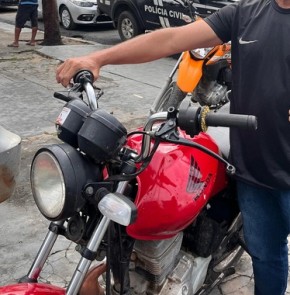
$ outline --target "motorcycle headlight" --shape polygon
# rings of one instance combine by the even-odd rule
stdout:
[[[82,191],[87,182],[100,180],[101,175],[99,167],[88,162],[79,152],[69,145],[65,144],[56,144],[41,149],[37,152],[32,162],[31,171],[31,184],[33,196],[40,212],[49,220],[60,220],[70,217],[82,208],[85,202],[82,196]]]
[[[196,59],[200,59],[201,60],[205,58],[208,54],[214,47],[210,47],[208,48],[199,48],[192,50],[191,49],[191,53]]]

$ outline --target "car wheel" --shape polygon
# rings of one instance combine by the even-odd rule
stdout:
[[[117,26],[119,35],[122,41],[128,40],[135,37],[140,34],[142,33],[142,31],[141,27],[133,14],[129,11],[124,11],[119,15],[118,20],[118,24]]]
[[[67,7],[63,6],[60,11],[60,15],[61,23],[65,29],[70,30],[74,29],[76,26],[76,25],[73,20],[71,15]]]

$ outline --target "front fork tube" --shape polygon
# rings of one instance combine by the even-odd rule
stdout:
[[[64,220],[60,221],[50,223],[49,231],[46,236],[29,271],[27,275],[19,280],[19,282],[37,282],[37,280],[49,255],[54,245],[59,233],[59,228],[64,224]]]
[[[80,260],[71,280],[69,285],[66,291],[66,295],[77,295],[85,277],[87,273],[92,262],[92,259],[86,258],[83,256]],[[87,245],[85,253],[95,253],[98,249],[109,226],[111,220],[104,216],[103,216],[99,224],[96,228],[91,237]],[[125,191],[128,181],[121,181],[118,185],[116,192],[121,193],[121,194]]]

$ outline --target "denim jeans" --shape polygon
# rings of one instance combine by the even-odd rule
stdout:
[[[273,190],[261,187],[254,186],[238,181],[237,186],[239,203],[244,225],[244,235],[246,244],[252,257],[255,285],[255,295],[284,295],[287,287],[288,267],[288,252],[287,237],[289,233],[290,225],[290,190],[285,191],[281,190]]]

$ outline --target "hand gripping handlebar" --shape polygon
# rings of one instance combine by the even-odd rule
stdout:
[[[74,83],[78,83],[83,84],[84,82],[88,82],[92,84],[94,80],[94,76],[93,76],[92,72],[91,72],[87,70],[82,70],[75,74],[75,76],[73,78]]]
[[[102,94],[100,90],[97,96],[94,90],[93,84],[94,78],[93,74],[89,71],[85,70],[82,70],[75,75],[73,79],[74,85],[68,91],[62,92],[55,92],[54,95],[55,98],[68,102],[74,99],[83,99],[81,93],[84,90],[86,94],[88,102],[89,105],[92,110],[96,110],[98,107],[97,101],[98,99]]]

